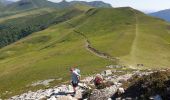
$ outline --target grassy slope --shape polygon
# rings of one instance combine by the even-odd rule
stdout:
[[[27,87],[26,89],[26,86],[38,80],[43,80],[51,78],[58,78],[62,77],[64,82],[65,81],[69,78],[69,67],[76,65],[81,66],[80,69],[83,70],[82,74],[85,75],[91,74],[101,70],[105,68],[106,64],[107,65],[112,63],[101,58],[99,58],[92,54],[87,51],[84,47],[84,39],[83,39],[78,35],[74,33],[72,27],[70,27],[67,23],[63,23],[58,25],[57,25],[40,32],[32,34],[26,38],[22,39],[22,40],[4,48],[0,51],[4,59],[0,61],[0,92],[3,97],[19,93],[28,89],[36,89],[35,87],[33,88]],[[3,92],[7,91],[7,90],[12,92],[12,94],[8,94],[2,95]]]
[[[1,55],[4,59],[0,59],[0,95],[7,90],[12,92],[12,94],[6,94],[3,96],[7,96],[19,93],[28,89],[34,89],[26,86],[38,80],[43,80],[51,78],[58,78],[62,77],[63,81],[68,80],[69,76],[68,70],[70,66],[79,65],[83,75],[87,75],[101,70],[105,68],[104,66],[112,63],[92,54],[85,49],[85,42],[83,38],[78,34],[74,33],[73,30],[78,30],[84,33],[88,38],[94,47],[99,50],[110,54],[115,57],[119,57],[122,62],[130,65],[135,63],[131,58],[132,57],[131,53],[132,47],[137,47],[134,51],[134,56],[137,58],[135,62],[153,65],[158,65],[163,66],[164,64],[168,65],[170,50],[169,44],[170,40],[168,31],[167,26],[168,24],[160,20],[153,18],[147,16],[141,13],[137,12],[138,21],[136,25],[136,16],[134,12],[131,8],[119,8],[115,9],[110,8],[104,9],[102,8],[98,9],[93,9],[67,22],[74,24],[75,26],[74,28],[68,25],[68,23],[66,22],[53,26],[43,31],[35,33],[15,43],[0,50]],[[136,26],[138,26],[138,34],[140,38],[136,40]],[[137,43],[133,43],[135,39]],[[35,90],[39,87],[34,87]],[[132,46],[135,44],[137,46]]]
[[[90,12],[88,12],[93,14],[93,16],[85,16],[78,19],[80,20],[73,21],[74,25],[78,25],[76,30],[79,30],[83,32],[87,35],[93,46],[99,50],[107,53],[110,54],[115,57],[119,57],[120,59],[120,63],[134,67],[138,64],[144,64],[147,68],[150,67],[154,68],[161,67],[169,67],[170,63],[170,48],[169,44],[170,40],[169,28],[169,24],[159,19],[147,16],[133,9],[129,8],[119,8],[115,9],[107,9],[95,10],[95,9]],[[86,20],[83,24],[81,20]],[[103,15],[108,17],[104,18]]]
[[[136,27],[138,36],[136,38],[135,48],[136,48],[133,55],[136,55],[135,56],[135,61],[130,58],[129,56],[132,56],[132,54],[131,54],[124,57],[122,58],[126,60],[124,61],[128,63],[131,65],[140,64],[144,64],[147,68],[149,67],[153,68],[168,67],[170,66],[170,44],[169,46],[170,40],[170,36],[168,27],[169,27],[168,23],[165,22],[159,19],[154,18],[147,16],[139,14],[137,14],[137,25]]]
[[[23,17],[30,15],[34,15],[43,13],[47,13],[56,11],[56,9],[48,8],[42,8],[44,9],[39,9],[29,10],[25,12],[16,13],[15,15],[15,13],[10,15],[9,13],[9,16],[3,17],[0,18],[0,22],[2,22],[13,19]]]
[[[104,66],[111,63],[95,56],[84,49],[84,40],[72,32],[72,28],[71,30],[67,25],[63,24],[64,25],[55,26],[43,31],[30,36],[29,37],[6,48],[3,49],[5,49],[3,53],[5,53],[8,55],[7,59],[1,61],[0,64],[0,72],[2,72],[0,75],[0,87],[1,93],[5,91],[6,89],[13,92],[17,90],[18,92],[27,85],[32,83],[32,81],[49,79],[50,78],[58,78],[62,77],[65,81],[69,76],[69,67],[72,66],[76,65],[81,66],[84,75],[89,73],[93,73],[105,67],[102,66]],[[50,37],[50,40],[45,41],[37,41],[38,38],[43,38],[44,36],[46,37]],[[46,45],[50,47],[41,50]],[[62,40],[64,36],[66,39]],[[88,69],[90,68],[91,70]]]

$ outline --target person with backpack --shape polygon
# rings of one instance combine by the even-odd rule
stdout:
[[[94,80],[94,84],[98,90],[99,89],[100,89],[103,83],[103,77],[99,74],[97,74]]]
[[[76,91],[76,86],[77,88],[79,81],[80,83],[80,78],[81,74],[80,76],[80,70],[78,69],[72,68],[70,69],[71,75],[71,83],[73,87],[74,93],[75,95]]]

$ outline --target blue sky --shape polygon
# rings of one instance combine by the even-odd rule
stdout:
[[[99,0],[102,1],[112,4],[113,7],[118,7],[129,6],[142,11],[148,12],[152,12],[161,10],[168,9],[170,8],[170,0]],[[62,0],[60,0],[50,0],[48,1],[58,2]],[[96,1],[94,0],[83,0],[86,1]],[[66,0],[69,1],[73,1],[71,0]],[[15,0],[14,0],[12,1],[17,1]]]

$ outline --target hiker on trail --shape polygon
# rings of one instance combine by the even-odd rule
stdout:
[[[96,88],[100,88],[100,87],[103,83],[103,77],[99,74],[97,74],[94,80],[94,86],[95,84]]]
[[[74,91],[74,95],[76,92],[76,87],[77,87],[80,80],[80,75],[81,77],[80,72],[80,70],[78,69],[72,68],[70,69],[71,73],[71,83],[73,87]]]

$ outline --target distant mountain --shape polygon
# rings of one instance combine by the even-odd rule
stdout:
[[[38,8],[47,7],[63,8],[64,8],[68,7],[73,6],[76,4],[89,5],[87,6],[97,7],[101,7],[106,8],[113,7],[109,4],[105,3],[101,1],[86,2],[84,1],[76,1],[68,2],[65,0],[64,0],[61,2],[57,3],[51,2],[47,0],[20,0],[20,1],[7,5],[6,9],[10,11],[13,10],[14,12],[14,10],[16,11],[21,10],[25,10]]]
[[[159,12],[150,13],[149,15],[163,19],[169,22],[170,22],[170,9],[166,9],[168,10],[157,11]]]
[[[69,3],[74,4],[83,4],[88,5],[94,7],[99,7],[108,8],[112,7],[110,4],[100,1],[87,2],[83,1],[73,1]]]
[[[70,7],[78,4],[80,5],[84,5],[98,8],[100,7],[105,8],[111,8],[112,6],[110,4],[102,2],[103,1],[94,1],[90,2],[82,1],[74,1],[68,2],[65,0],[63,0],[63,1],[56,4],[57,7],[60,8]]]
[[[25,10],[38,8],[43,7],[54,7],[57,5],[55,3],[45,0],[20,0],[20,1],[13,3],[9,5],[7,5],[6,9],[11,10]]]
[[[4,5],[7,5],[13,3],[12,1],[6,0],[0,0],[0,3]]]

